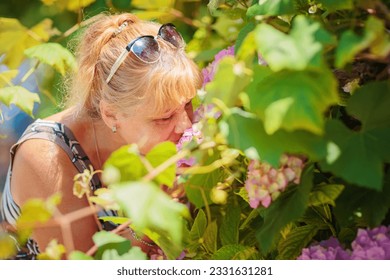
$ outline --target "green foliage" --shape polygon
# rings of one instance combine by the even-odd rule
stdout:
[[[209,1],[164,0],[148,1],[134,0],[125,4],[117,1],[48,1],[41,1],[58,14],[80,12],[83,7],[92,13],[108,3],[112,11],[131,11],[146,19],[157,19],[161,22],[174,21],[186,40],[188,54],[202,67],[213,60],[214,55],[228,46],[235,46],[235,56],[224,57],[207,69],[214,76],[205,87],[206,94],[199,99],[207,106],[212,105],[198,125],[203,134],[203,142],[198,144],[193,141],[181,154],[173,143],[163,142],[143,156],[135,145],[124,146],[113,153],[103,166],[102,177],[108,188],[89,195],[89,180],[97,171],[90,170],[76,177],[75,194],[79,196],[86,194],[90,203],[118,211],[119,216],[101,218],[119,224],[128,224],[139,236],[146,235],[160,247],[168,259],[174,259],[184,252],[187,259],[296,259],[303,249],[313,243],[335,236],[348,248],[358,229],[389,224],[390,194],[389,168],[390,160],[390,96],[389,71],[390,37],[386,29],[390,22],[388,1],[317,0]],[[27,58],[37,61],[28,73],[35,72],[40,64],[47,64],[63,76],[74,69],[74,58],[65,46],[78,26],[74,16],[63,33],[56,28],[60,21],[48,17],[33,21],[36,25],[14,18],[0,18],[0,54],[8,70],[0,74],[0,102],[8,106],[14,104],[31,115],[34,103],[39,101],[37,95],[12,82],[22,61]],[[270,206],[251,209],[247,181],[251,158],[265,161],[278,169],[285,154],[303,158],[306,166],[299,182],[295,181],[273,197]],[[70,259],[144,259],[148,257],[126,239],[112,232],[100,232],[93,236],[96,252],[65,252]],[[52,215],[54,202],[30,201],[26,205],[18,222],[16,235],[21,242],[29,236],[36,222],[47,222]],[[8,235],[0,234],[0,258],[8,258],[16,251]],[[60,245],[53,243],[41,257],[51,259],[58,258],[62,251]],[[196,164],[188,168],[176,168],[175,163],[183,156],[196,158]],[[169,194],[185,191],[185,198],[172,199]]]

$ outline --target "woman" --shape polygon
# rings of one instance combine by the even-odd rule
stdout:
[[[3,217],[12,226],[20,213],[20,206],[33,197],[45,199],[57,192],[62,193],[62,201],[59,207],[61,213],[69,213],[88,206],[86,199],[79,199],[72,193],[73,177],[91,164],[95,170],[102,169],[102,165],[113,151],[126,144],[136,143],[142,153],[146,153],[155,145],[163,141],[177,142],[183,133],[192,123],[193,113],[191,101],[203,81],[198,68],[184,53],[184,41],[172,24],[159,25],[151,22],[142,21],[132,14],[120,14],[122,15],[100,16],[82,35],[77,54],[78,64],[78,73],[73,77],[69,92],[69,105],[66,110],[42,120],[38,120],[28,127],[24,135],[11,149],[12,160],[10,167],[3,197]],[[89,216],[72,224],[72,232],[75,250],[87,251],[93,244],[91,236],[97,231],[96,217]],[[59,228],[44,228],[35,230],[26,250],[19,257],[32,258],[54,238],[62,244],[62,237]],[[143,240],[133,240],[133,244],[138,245],[147,252],[150,244]],[[91,184],[93,190],[102,186],[99,179],[96,175]]]

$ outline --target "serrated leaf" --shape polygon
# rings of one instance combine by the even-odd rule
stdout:
[[[183,217],[188,217],[189,213],[187,207],[180,203],[174,201],[164,192],[154,184],[151,182],[128,182],[111,185],[116,199],[126,214],[127,217],[131,218],[133,224],[138,230],[142,231],[147,228],[161,234],[166,234],[173,244],[180,245],[182,241],[183,221]]]
[[[147,255],[142,251],[140,247],[134,247],[130,248],[128,252],[121,255],[119,255],[117,251],[112,249],[109,249],[104,251],[102,256],[102,260],[145,260],[147,259]]]
[[[267,254],[271,250],[274,243],[280,232],[288,223],[293,222],[300,218],[304,213],[308,206],[309,194],[312,188],[313,170],[313,166],[307,166],[303,171],[300,184],[296,187],[292,186],[286,189],[277,200],[270,205],[271,206],[263,211],[264,223],[256,232],[256,238],[259,243],[260,250],[263,254]]]
[[[310,194],[309,201],[309,205],[314,206],[319,206],[325,204],[331,204],[329,205],[335,206],[335,202],[336,198],[340,195],[344,188],[344,185],[330,184],[328,185],[321,185],[314,187],[313,191]]]
[[[372,189],[380,190],[382,186],[383,172],[383,162],[390,162],[390,109],[390,97],[388,93],[390,90],[390,81],[385,81],[381,82],[376,82],[360,87],[350,99],[347,106],[347,112],[362,122],[362,128],[358,131],[353,131],[344,126],[341,122],[335,120],[327,122],[326,135],[328,139],[337,145],[340,152],[337,158],[333,158],[331,162],[325,160],[321,162],[322,168],[326,171],[330,171],[339,176],[352,183]]]
[[[291,231],[286,238],[281,240],[278,247],[279,252],[278,259],[285,259],[292,260],[297,258],[300,254],[303,248],[304,248],[311,242],[313,237],[318,233],[318,227],[314,225],[305,225],[303,226],[297,227],[291,230]]]
[[[76,62],[74,57],[72,53],[61,45],[57,43],[47,43],[43,44],[40,44],[25,50],[26,57],[34,58],[38,60],[42,63],[52,66],[55,69],[62,75],[64,76],[68,70],[74,71],[76,67]]]
[[[252,6],[247,10],[247,18],[251,18],[257,15],[266,15],[271,16],[282,15],[291,14],[295,13],[294,2],[295,1],[287,0],[260,0],[260,1]]]
[[[262,121],[251,115],[245,114],[239,111],[235,111],[228,119],[229,128],[228,143],[233,147],[240,149],[244,151],[252,147],[256,149],[261,159],[277,167],[281,157],[284,153],[303,154],[308,155],[311,159],[316,160],[323,158],[326,154],[326,142],[319,136],[317,136],[306,131],[301,131],[287,132],[283,130],[278,131],[272,135],[268,135],[265,131]]]
[[[2,260],[10,258],[14,256],[17,252],[15,240],[7,233],[5,232],[0,232],[0,260]]]
[[[303,70],[309,67],[323,67],[324,65],[322,54],[325,46],[334,44],[334,39],[319,23],[298,14],[294,19],[291,31],[288,35],[267,24],[261,24],[256,27],[255,32],[255,39],[258,50],[267,62],[270,68],[274,71],[279,71],[283,69],[298,70]]]
[[[8,70],[0,73],[0,87],[11,86],[13,86],[12,81],[18,74],[19,72],[19,70]]]
[[[152,148],[152,150],[146,155],[146,159],[151,163],[154,168],[158,166],[177,153],[176,147],[174,143],[166,141],[159,144]],[[167,168],[159,174],[157,175],[155,179],[157,183],[165,185],[172,188],[176,175],[176,164],[172,164]]]
[[[257,252],[257,251],[254,247],[250,247],[237,244],[233,245],[226,245],[222,247],[217,251],[213,254],[212,259],[215,260],[245,260],[254,259],[252,258]]]
[[[229,204],[229,207],[227,207],[225,216],[223,218],[220,228],[219,235],[221,242],[222,245],[237,244],[238,244],[239,238],[239,232],[240,216],[241,212],[240,209],[237,205]]]
[[[12,103],[18,107],[23,111],[33,117],[33,110],[35,102],[40,103],[40,99],[38,94],[29,91],[23,87],[19,86],[12,86],[0,88],[0,102],[9,107]]]
[[[93,257],[92,257],[88,255],[83,252],[79,251],[75,251],[71,252],[69,256],[69,260],[94,260]]]
[[[17,19],[9,18],[0,18],[0,53],[5,54],[4,58],[3,63],[7,65],[11,68],[18,68],[18,67],[24,58],[24,51],[29,48],[35,45],[40,44],[47,41],[50,37],[52,21],[48,19],[46,19],[29,29],[21,24]]]
[[[248,88],[248,93],[250,100],[251,108],[264,122],[265,131],[270,135],[281,129],[288,131],[305,130],[318,135],[323,134],[324,124],[325,120],[323,114],[330,106],[336,104],[338,101],[337,84],[332,74],[326,70],[322,71],[288,71],[284,70],[270,75],[266,77],[254,87]]]
[[[250,81],[252,74],[251,70],[247,68],[244,63],[237,60],[231,56],[226,56],[218,63],[217,70],[213,79],[211,82],[207,83],[206,88],[207,94],[205,103],[212,103],[213,99],[216,98],[222,100],[226,106],[231,107],[235,105],[238,95],[240,94]]]
[[[217,223],[214,219],[214,221],[207,225],[204,236],[203,237],[204,241],[203,245],[207,250],[210,253],[214,253],[217,249],[217,245],[218,227]]]

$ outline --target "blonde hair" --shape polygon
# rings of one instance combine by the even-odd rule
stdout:
[[[131,53],[119,68],[107,85],[106,81],[112,66],[129,42],[140,36],[147,35],[156,36],[160,25],[152,22],[143,21],[132,14],[125,14],[101,16],[85,30],[81,38],[76,54],[78,65],[78,72],[72,79],[67,102],[67,106],[74,106],[77,116],[86,114],[97,119],[101,117],[99,105],[102,100],[108,103],[114,110],[131,116],[131,108],[136,105],[147,104],[158,115],[163,113],[171,106],[175,106],[195,96],[196,92],[202,85],[202,76],[200,70],[192,60],[187,57],[183,50],[178,49],[161,39],[158,39],[161,51],[161,58],[155,63],[149,64],[142,62]],[[114,34],[124,22],[128,23],[119,34]]]

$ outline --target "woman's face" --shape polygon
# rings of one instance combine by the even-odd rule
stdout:
[[[157,115],[152,111],[151,106],[139,106],[133,115],[129,117],[118,118],[118,130],[117,132],[126,143],[126,144],[135,143],[138,145],[141,153],[145,154],[151,150],[158,143],[166,141],[177,143],[186,129],[191,127],[193,119],[193,109],[191,99],[174,108],[170,108],[162,115]]]

